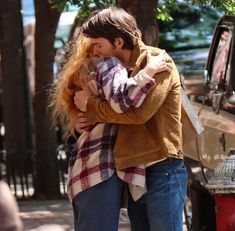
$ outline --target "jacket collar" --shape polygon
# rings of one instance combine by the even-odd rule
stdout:
[[[146,48],[145,44],[140,40],[139,40],[132,51],[131,54],[128,64],[126,66],[127,69],[130,70],[134,68],[136,64],[137,60],[142,52],[144,52],[142,51],[146,49]]]

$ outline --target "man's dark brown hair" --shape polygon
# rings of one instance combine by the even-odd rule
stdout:
[[[124,40],[124,44],[123,48],[128,49],[133,49],[138,40],[141,38],[141,33],[133,16],[129,14],[124,10],[120,8],[113,7],[109,7],[98,12],[84,23],[82,27],[82,32],[87,36],[93,38],[97,38],[102,37],[108,40],[113,44],[116,38],[120,37]]]

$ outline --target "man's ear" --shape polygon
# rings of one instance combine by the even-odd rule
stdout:
[[[115,39],[114,44],[116,48],[118,48],[122,49],[124,44],[124,40],[120,37],[119,37]]]

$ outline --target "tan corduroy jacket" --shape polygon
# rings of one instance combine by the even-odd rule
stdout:
[[[86,117],[92,122],[116,123],[120,124],[114,149],[114,156],[117,169],[122,169],[133,166],[158,160],[169,157],[183,158],[182,153],[182,138],[181,111],[180,78],[177,70],[174,64],[174,69],[172,73],[166,72],[162,72],[155,75],[156,83],[156,87],[152,89],[141,106],[138,108],[131,109],[124,113],[120,114],[115,113],[106,101],[95,97],[90,97],[87,104]],[[153,55],[158,55],[161,50],[157,48],[149,47],[145,45],[140,41],[139,43],[132,52],[130,61],[128,66],[133,68],[132,76],[145,66],[146,62],[146,50],[151,49]]]

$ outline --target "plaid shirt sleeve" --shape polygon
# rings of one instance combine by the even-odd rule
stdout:
[[[155,84],[155,80],[147,75],[142,69],[136,76],[128,78],[128,74],[126,69],[117,58],[108,58],[100,60],[97,64],[97,72],[99,73],[98,78],[99,85],[101,86],[104,97],[109,103],[113,110],[118,113],[122,113],[126,111],[131,107],[139,107],[143,102],[146,96],[150,90]]]

